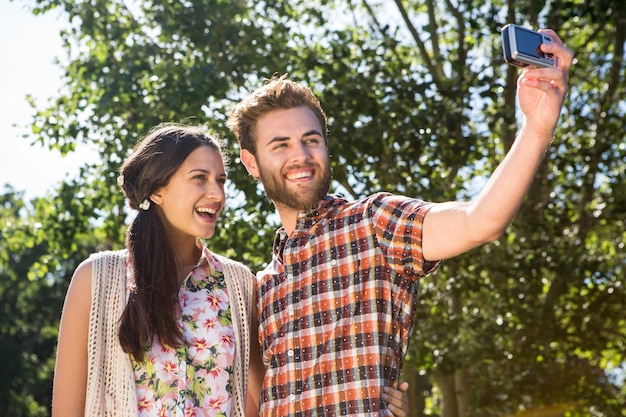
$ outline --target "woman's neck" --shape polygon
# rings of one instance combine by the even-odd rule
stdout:
[[[177,247],[176,260],[179,280],[182,282],[185,278],[197,264],[200,258],[202,253],[202,249],[200,244],[194,240],[193,245],[186,244],[185,248]]]

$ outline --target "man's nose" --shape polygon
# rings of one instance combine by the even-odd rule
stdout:
[[[305,144],[299,142],[293,145],[291,150],[290,159],[290,163],[302,163],[306,161],[310,158],[310,153],[308,149]]]

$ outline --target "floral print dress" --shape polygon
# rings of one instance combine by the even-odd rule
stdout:
[[[211,254],[206,247],[203,247],[203,257],[184,281],[179,292],[179,303],[182,314],[178,321],[183,330],[184,345],[179,348],[173,348],[159,344],[157,338],[146,350],[144,361],[140,363],[133,361],[133,365],[136,383],[139,417],[165,416],[172,417],[188,417],[195,416],[226,417],[230,415],[232,392],[231,378],[233,373],[233,363],[235,351],[235,340],[227,289],[221,269],[221,265]]]

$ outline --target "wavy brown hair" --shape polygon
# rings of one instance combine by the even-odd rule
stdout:
[[[126,246],[134,280],[120,323],[119,340],[124,351],[130,354],[138,361],[143,361],[145,348],[156,338],[164,345],[175,347],[182,343],[182,334],[175,320],[179,317],[177,297],[179,291],[174,249],[165,229],[161,212],[152,204],[147,208],[141,203],[149,200],[151,195],[159,188],[168,184],[171,177],[194,150],[202,146],[207,146],[219,151],[226,166],[228,161],[221,142],[201,127],[175,124],[162,124],[155,127],[133,148],[133,153],[121,164],[120,183],[131,208],[139,211],[126,233]]]
[[[241,149],[246,149],[256,156],[256,143],[254,138],[257,121],[271,111],[305,106],[311,109],[319,121],[325,141],[327,140],[327,119],[319,100],[314,94],[311,89],[288,78],[286,74],[280,77],[273,77],[265,84],[253,92],[234,107],[229,113],[226,125],[235,134]]]

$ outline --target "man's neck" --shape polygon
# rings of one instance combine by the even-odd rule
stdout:
[[[275,205],[276,209],[281,220],[283,227],[288,235],[290,235],[296,227],[298,216],[299,211],[283,206]]]
[[[299,214],[304,211],[312,210],[317,207],[312,207],[306,210],[300,210],[280,204],[274,203],[276,209],[280,218],[284,229],[289,236],[295,229],[297,224]]]

